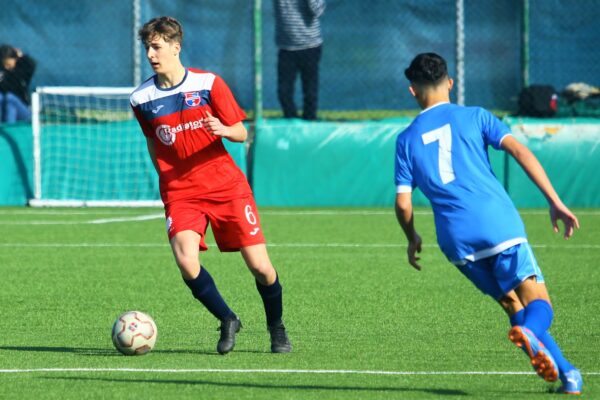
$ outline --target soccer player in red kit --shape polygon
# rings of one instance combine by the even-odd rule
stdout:
[[[131,106],[146,138],[149,154],[159,175],[161,197],[164,204],[169,241],[182,277],[194,296],[221,322],[217,351],[224,355],[234,348],[236,334],[242,326],[240,319],[229,307],[220,294],[211,276],[199,260],[199,250],[206,251],[205,236],[209,222],[220,251],[240,251],[250,271],[255,277],[257,289],[263,300],[268,328],[271,340],[271,352],[286,353],[292,350],[282,319],[282,288],[268,255],[252,191],[245,177],[226,150],[221,140],[243,142],[248,134],[242,122],[246,117],[223,79],[210,72],[184,67],[180,60],[183,31],[179,22],[172,17],[157,17],[148,22],[139,30],[139,37],[145,46],[147,58],[155,74],[139,86],[130,96]]]

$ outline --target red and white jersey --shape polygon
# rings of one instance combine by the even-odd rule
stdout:
[[[244,120],[246,116],[223,79],[212,73],[191,68],[186,70],[185,77],[179,85],[165,89],[159,87],[156,82],[156,75],[145,81],[130,95],[130,102],[136,117],[146,137],[153,141],[158,164],[161,196],[165,204],[182,199],[228,200],[241,197],[252,193],[245,176],[236,165],[222,143],[222,138],[210,134],[203,126],[202,120],[206,117],[208,112],[219,119],[225,125],[230,126]]]

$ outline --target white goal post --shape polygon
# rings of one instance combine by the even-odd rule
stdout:
[[[146,141],[129,106],[129,95],[135,89],[131,87],[38,87],[32,96],[32,118],[34,169],[33,174],[34,198],[29,201],[30,206],[105,206],[126,207],[161,206],[158,185],[158,177],[147,152]]]

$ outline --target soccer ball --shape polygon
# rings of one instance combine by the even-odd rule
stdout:
[[[125,355],[141,355],[150,352],[154,347],[157,336],[157,328],[153,319],[148,315],[139,311],[129,311],[120,315],[113,324],[112,331],[112,340],[115,347],[118,351]]]

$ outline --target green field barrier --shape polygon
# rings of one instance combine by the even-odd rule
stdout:
[[[407,118],[376,122],[314,123],[298,121],[270,120],[260,127],[255,145],[254,175],[253,187],[259,205],[285,206],[391,206],[394,198],[393,167],[396,135],[411,121]],[[507,122],[517,138],[526,144],[540,160],[565,203],[573,207],[600,207],[600,178],[596,175],[600,168],[600,122],[596,119],[536,119],[506,118]],[[515,161],[503,152],[490,148],[489,153],[491,163],[497,177],[507,189],[518,207],[546,207],[546,201]],[[419,205],[429,204],[423,195],[417,190],[414,195],[414,204]]]
[[[31,128],[31,124],[21,123],[7,125],[0,125],[0,205],[23,205],[27,203],[27,200],[33,196],[33,149]]]
[[[254,151],[253,188],[258,205],[281,206],[392,206],[395,198],[394,163],[396,137],[410,122],[412,118],[400,118],[386,121],[352,122],[311,122],[280,120],[267,120],[257,134]],[[504,153],[490,151],[490,158],[499,178],[503,180]],[[426,205],[430,203],[418,189],[413,195],[414,205]]]
[[[397,134],[410,123],[410,117],[390,120],[357,122],[307,122],[299,120],[266,120],[260,125],[253,145],[252,180],[254,192],[259,205],[282,206],[392,206],[396,189],[393,178],[395,142]],[[540,160],[565,203],[573,207],[600,207],[600,130],[600,122],[596,119],[538,119],[506,118],[507,122],[518,139],[525,143]],[[33,165],[31,127],[26,124],[0,125],[0,205],[24,205],[33,193]],[[503,152],[490,149],[490,160],[498,178],[505,186],[518,207],[546,207],[546,201],[517,164]],[[111,179],[118,181],[125,178],[138,182],[148,195],[156,194],[156,187],[151,184],[157,178],[151,173],[133,170],[128,172],[104,168],[97,168],[89,161],[70,161],[86,164],[88,169],[96,172],[86,179],[94,181],[93,187],[100,184],[102,175],[112,174]],[[63,181],[54,177],[51,167],[42,182],[44,190],[61,197]],[[224,141],[237,164],[246,172],[246,161],[245,145]],[[61,137],[72,139],[72,127],[60,127],[41,141],[47,145],[61,142]],[[148,163],[142,134],[135,128],[138,143],[129,153],[139,153],[140,162]],[[417,190],[414,196],[415,205],[428,205],[427,199]],[[101,153],[110,158],[110,146],[104,146]],[[130,193],[123,198],[134,200],[136,195]],[[134,129],[135,125],[129,121],[130,126],[122,129]],[[83,149],[87,145],[81,137]]]
[[[504,120],[511,128],[513,134],[535,154],[545,169],[555,188],[565,204],[571,207],[600,207],[600,120],[583,118],[547,119],[509,117]],[[508,165],[508,191],[518,207],[544,207],[548,204],[539,191],[514,160],[510,157]]]
[[[409,120],[390,123],[352,122],[345,123],[327,122],[305,122],[298,120],[267,120],[257,133],[254,151],[253,176],[253,188],[258,205],[289,206],[332,206],[391,205],[394,197],[393,172],[393,158],[395,135]]]

